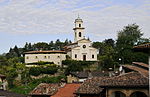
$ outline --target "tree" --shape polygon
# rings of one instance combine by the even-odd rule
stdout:
[[[16,57],[20,57],[21,56],[19,50],[17,46],[15,44],[14,51],[16,53]]]
[[[122,60],[122,64],[128,63],[132,63],[134,55],[134,52],[132,50],[133,46],[138,42],[143,34],[141,32],[141,30],[140,30],[138,25],[136,24],[133,24],[126,26],[123,28],[124,29],[118,32],[118,36],[116,44],[116,50],[115,48],[116,52],[116,60],[117,62],[120,57]]]
[[[140,28],[139,30],[139,26],[135,24],[131,24],[131,25],[126,26],[123,28],[124,29],[118,32],[118,36],[117,43],[116,43],[118,47],[124,45],[128,45],[132,47],[136,44],[143,34],[142,35]]]
[[[106,45],[113,47],[115,46],[115,41],[112,39],[105,39],[104,42]]]
[[[92,46],[98,49],[99,51],[99,55],[102,55],[104,50],[104,43],[102,42],[93,42]]]
[[[49,44],[49,50],[53,50],[54,48],[54,44],[52,40]]]
[[[44,42],[39,42],[33,45],[33,46],[35,50],[48,50],[48,43]]]
[[[0,66],[3,65],[8,65],[7,58],[4,56],[0,55]]]

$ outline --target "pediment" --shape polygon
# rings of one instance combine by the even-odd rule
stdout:
[[[77,42],[79,43],[90,43],[91,41],[87,39],[82,39]]]

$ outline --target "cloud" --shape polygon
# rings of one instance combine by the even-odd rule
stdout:
[[[150,29],[149,24],[150,26],[150,12],[148,12],[150,3],[150,2],[146,1],[141,2],[142,1],[135,0],[135,2],[139,2],[141,3],[136,5],[128,3],[122,4],[122,2],[118,0],[118,3],[113,3],[116,1],[111,0],[107,1],[107,0],[55,0],[2,0],[0,3],[0,33],[4,33],[27,34],[46,33],[55,34],[59,33],[70,34],[70,32],[73,32],[72,29],[74,25],[73,23],[75,18],[76,18],[79,12],[84,21],[84,24],[86,28],[86,34],[92,38],[94,41],[94,39],[98,40],[102,40],[106,38],[113,38],[117,36],[117,31],[121,30],[124,26],[133,23],[137,23],[141,27],[143,32],[144,32],[146,37],[150,37],[150,32],[149,34]]]

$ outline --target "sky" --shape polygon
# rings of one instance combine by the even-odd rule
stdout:
[[[143,37],[150,38],[150,0],[0,0],[0,54],[9,52],[10,47],[14,47],[16,45],[19,47],[23,47],[26,42],[36,43],[39,42],[47,42],[54,41],[58,39],[64,41],[65,39],[74,40],[74,31],[72,30],[74,26],[74,20],[78,17],[78,13],[82,19],[84,23],[85,31],[85,36],[90,38],[90,40],[95,41],[102,41],[106,39],[112,38],[116,40],[118,31],[122,30],[124,26],[135,23],[139,25],[141,30],[144,34]]]

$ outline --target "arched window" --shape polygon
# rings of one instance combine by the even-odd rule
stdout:
[[[81,37],[81,32],[79,32],[79,37]]]
[[[119,91],[116,91],[112,93],[110,97],[126,97],[126,96],[123,92]]]
[[[137,91],[135,92],[130,95],[130,97],[149,97],[143,92]]]
[[[81,24],[79,24],[79,27],[81,27]]]

